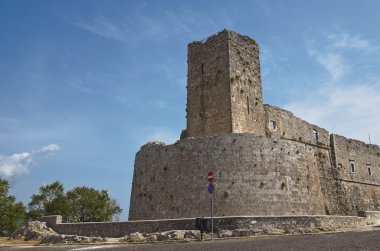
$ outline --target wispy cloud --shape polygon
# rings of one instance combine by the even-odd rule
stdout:
[[[353,49],[361,51],[367,53],[372,53],[378,51],[379,47],[375,45],[374,44],[371,40],[367,40],[359,37],[360,36],[354,36],[344,32],[342,33],[331,33],[327,36],[331,42],[333,47],[337,48],[348,49]]]
[[[307,43],[307,47],[310,57],[311,57],[319,63],[329,74],[332,81],[336,81],[343,77],[349,70],[349,66],[345,63],[343,57],[338,53],[340,52],[333,51],[325,52],[325,50],[317,48],[314,41],[309,40]]]
[[[373,142],[380,144],[380,110],[375,108],[380,107],[380,76],[373,72],[363,71],[358,71],[360,64],[371,64],[368,60],[367,53],[377,53],[377,47],[369,40],[350,35],[341,31],[336,33],[337,35],[328,35],[321,39],[307,42],[307,47],[310,57],[314,60],[329,72],[329,78],[320,76],[312,80],[316,87],[313,91],[306,94],[300,100],[288,103],[285,108],[293,112],[297,116],[327,129],[332,133],[336,133],[364,141],[368,141],[368,136],[370,132]]]
[[[109,39],[122,41],[126,41],[127,39],[126,35],[127,35],[123,29],[119,27],[106,17],[99,15],[101,16],[96,16],[91,22],[87,22],[83,20],[76,21],[72,21],[73,24],[87,31],[95,34]]]
[[[328,71],[330,75],[332,80],[335,81],[341,78],[346,74],[349,69],[349,66],[345,64],[345,63],[341,55],[332,53],[329,53],[325,55],[316,55],[316,60]]]
[[[0,155],[0,176],[4,178],[9,178],[26,173],[29,173],[32,166],[37,158],[51,153],[60,150],[60,146],[57,144],[52,144],[45,146],[40,149],[30,152],[16,153],[9,156]]]
[[[360,58],[364,58],[370,54],[374,55],[379,52],[379,48],[374,41],[360,37],[361,36],[350,34],[341,29],[336,28],[334,32],[329,32],[317,40],[309,40],[307,43],[307,48],[310,56],[313,58],[322,66],[327,70],[331,78],[330,81],[337,81],[343,78],[356,66],[355,62],[360,61],[361,63],[360,67],[365,67],[363,60],[352,60],[353,57]]]
[[[380,114],[380,109],[373,109],[380,106],[380,78],[378,83],[362,84],[354,85],[349,87],[339,85],[334,87],[324,88],[313,96],[309,96],[304,100],[288,104],[285,108],[295,113],[298,116],[310,122],[326,128],[332,132],[341,134],[353,138],[359,139],[363,141],[367,141],[370,132],[374,141],[380,143]]]
[[[154,17],[147,15],[140,9],[135,10],[125,17],[120,18],[116,15],[111,18],[104,15],[95,16],[92,20],[79,20],[69,21],[73,24],[89,32],[103,37],[108,39],[132,43],[140,42],[147,39],[151,42],[165,40],[174,37],[197,34],[198,35],[206,35],[217,30],[227,27],[231,28],[233,24],[231,20],[225,15],[221,15],[216,20],[186,8],[182,8],[175,11],[166,11]],[[226,27],[220,27],[221,22]]]

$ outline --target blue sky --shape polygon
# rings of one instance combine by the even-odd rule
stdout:
[[[127,219],[135,154],[145,142],[154,140],[175,143],[186,124],[185,116],[187,63],[187,43],[202,39],[226,27],[253,38],[260,44],[264,102],[288,109],[300,117],[336,133],[368,142],[369,132],[373,143],[380,144],[380,14],[380,1],[369,0],[357,1],[183,1],[100,1],[92,0],[41,1],[0,0],[0,176],[11,181],[11,193],[27,204],[32,194],[37,192],[40,186],[58,180],[62,181],[67,189],[84,185],[107,190],[120,204],[124,211],[120,218]]]

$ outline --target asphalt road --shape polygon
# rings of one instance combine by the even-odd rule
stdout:
[[[264,237],[245,239],[241,239],[219,240],[198,242],[168,243],[142,244],[127,244],[107,245],[77,246],[54,246],[48,247],[44,246],[34,247],[12,247],[0,248],[0,250],[44,251],[48,251],[52,250],[57,251],[70,250],[74,251],[97,250],[106,251],[132,250],[139,251],[152,250],[157,251],[176,250],[187,251],[204,250],[211,251],[236,250],[240,251],[247,250],[311,250],[321,251],[332,250],[343,250],[347,251],[354,250],[380,250],[380,229],[360,232],[335,233],[327,234],[299,235]]]

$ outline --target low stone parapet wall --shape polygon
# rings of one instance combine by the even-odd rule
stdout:
[[[324,215],[304,216],[244,216],[214,217],[214,233],[229,230],[244,229],[249,230],[256,235],[268,234],[307,233],[322,231],[329,231],[341,228],[353,228],[372,224],[380,219],[380,212],[366,212],[369,217],[345,216],[328,216]],[[200,230],[200,220],[195,218],[156,220],[117,222],[62,223],[62,217],[58,215],[41,217],[37,220],[47,222],[52,229],[58,233],[72,235],[110,237],[120,237],[128,235],[135,232],[146,233],[162,232],[172,230]],[[204,230],[211,232],[211,218],[204,218]]]
[[[135,232],[150,233],[161,231],[167,231],[175,229],[178,230],[191,230],[196,229],[196,221],[194,218],[184,219],[153,220],[139,221],[113,222],[92,222],[70,223],[61,223],[61,216],[45,216],[38,219],[38,220],[47,222],[51,228],[59,234],[63,234],[87,236],[114,237],[121,237]],[[53,222],[56,218],[56,223]]]
[[[361,217],[365,217],[372,220],[379,221],[380,221],[380,211],[359,211],[358,214]]]

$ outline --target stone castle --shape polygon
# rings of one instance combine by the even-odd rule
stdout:
[[[216,190],[214,196],[214,216],[297,215],[355,215],[360,210],[380,210],[380,150],[378,146],[332,134],[326,130],[296,117],[290,112],[274,106],[263,104],[261,76],[258,44],[251,38],[228,30],[224,30],[204,40],[193,42],[188,45],[187,120],[187,129],[182,132],[180,140],[171,145],[154,142],[144,145],[136,155],[129,215],[129,220],[188,218],[207,216],[210,214],[209,197],[207,190],[207,172],[212,169],[215,175]]]

